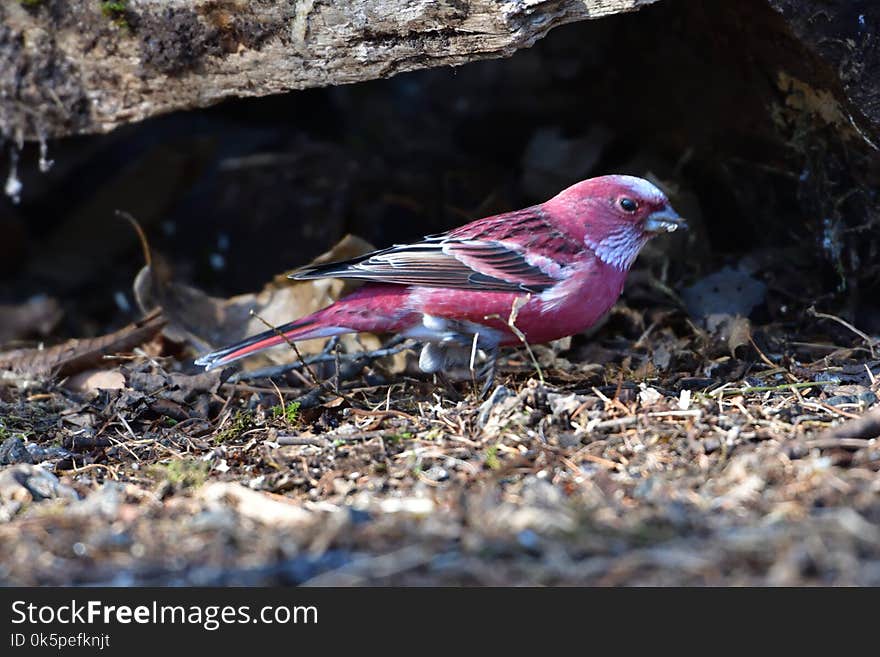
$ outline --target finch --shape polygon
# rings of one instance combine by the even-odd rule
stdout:
[[[295,279],[340,278],[361,279],[368,283],[323,310],[197,358],[196,363],[210,370],[286,342],[358,332],[391,333],[424,342],[418,363],[424,372],[438,372],[447,367],[451,352],[478,348],[488,354],[487,386],[491,385],[498,348],[509,345],[542,343],[583,332],[603,316],[620,296],[629,269],[646,242],[656,234],[687,227],[684,221],[673,209],[664,193],[647,180],[627,175],[608,175],[580,181],[544,203],[516,211],[482,218],[445,233],[432,235],[412,244],[397,245],[345,261],[301,268],[289,276]]]

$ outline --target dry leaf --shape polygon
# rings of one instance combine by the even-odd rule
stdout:
[[[239,514],[250,519],[269,525],[302,527],[315,521],[316,516],[285,497],[268,493],[254,491],[236,483],[217,482],[206,485],[199,490],[198,497],[210,504],[221,505],[224,509],[230,502]]]
[[[227,299],[212,297],[193,287],[173,282],[169,269],[154,257],[154,264],[143,268],[136,278],[134,286],[135,297],[143,311],[160,306],[169,321],[164,333],[171,339],[192,344],[198,352],[232,343],[268,329],[263,322],[251,315],[251,311],[273,326],[278,326],[326,307],[359,285],[355,282],[332,279],[296,281],[287,278],[287,272],[278,275],[258,293],[243,294]],[[329,251],[316,258],[311,265],[351,258],[373,250],[372,245],[358,237],[347,235]],[[283,347],[248,359],[247,368],[291,361],[290,351]],[[377,338],[361,334],[359,344],[348,338],[352,350],[375,349],[380,345]],[[298,343],[303,353],[318,353],[326,341],[322,339]]]
[[[53,373],[63,377],[108,363],[104,357],[127,352],[149,340],[164,326],[165,320],[160,312],[154,312],[138,322],[129,325],[113,333],[95,338],[73,339],[59,345],[44,349],[17,349],[0,354],[0,369],[10,370],[30,376],[48,375]]]
[[[730,319],[727,330],[728,334],[727,343],[731,356],[735,356],[737,348],[750,345],[751,339],[751,323],[747,317],[737,316]]]
[[[125,377],[118,369],[108,370],[102,370],[92,369],[73,375],[65,382],[64,387],[75,392],[89,392],[104,389],[121,389],[125,387]]]

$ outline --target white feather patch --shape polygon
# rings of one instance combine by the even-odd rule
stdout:
[[[544,313],[555,310],[573,294],[576,293],[577,288],[581,285],[581,281],[578,276],[573,275],[549,288],[542,292],[539,296],[541,302],[540,311]]]
[[[596,255],[603,262],[622,271],[628,270],[638,255],[641,249],[647,241],[648,237],[635,226],[625,225],[618,228],[613,232],[597,241],[587,237],[585,241],[587,245]]]
[[[612,176],[617,184],[627,187],[637,196],[658,205],[666,202],[666,196],[660,189],[650,182],[642,178],[625,175],[616,175]]]
[[[446,361],[446,352],[444,348],[438,344],[429,342],[424,345],[420,353],[419,360],[419,368],[426,373],[435,373],[444,369]]]
[[[451,343],[468,347],[472,346],[474,334],[478,336],[478,348],[493,348],[500,342],[501,334],[498,330],[479,324],[467,321],[451,320],[423,313],[421,324],[412,327],[402,332],[406,337],[431,343],[446,344]]]
[[[569,269],[551,258],[542,255],[527,251],[517,244],[505,241],[498,242],[512,251],[522,254],[525,260],[528,264],[541,270],[543,273],[552,278],[561,279],[566,276]]]

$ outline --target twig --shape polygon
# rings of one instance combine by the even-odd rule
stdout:
[[[77,468],[73,468],[67,471],[67,474],[77,475],[95,469],[103,469],[109,473],[114,480],[118,480],[118,473],[116,468],[102,464],[87,464]]]
[[[588,453],[584,453],[579,456],[584,460],[589,461],[605,467],[609,469],[619,470],[623,469],[623,465],[614,461],[595,455]]]
[[[329,443],[327,439],[323,437],[318,437],[314,436],[310,437],[306,437],[287,435],[279,435],[275,441],[278,445],[285,446],[319,446],[323,447],[328,445]]]
[[[589,432],[596,430],[620,428],[626,427],[638,423],[638,416],[628,416],[624,417],[601,421],[591,420],[586,426],[584,431]]]
[[[129,424],[121,413],[122,412],[117,412],[117,416],[120,421],[128,432],[132,439],[137,440],[137,436],[136,435]]]
[[[342,398],[349,402],[353,406],[357,405],[355,401],[343,393],[335,391],[318,378],[311,366],[306,362],[294,341],[292,341],[282,332],[275,326],[271,324],[251,309],[248,313],[257,319],[280,336],[295,353],[298,359],[311,377],[315,385],[324,391]]]
[[[756,386],[737,389],[733,388],[727,388],[723,386],[707,393],[710,396],[716,396],[722,394],[736,394],[741,395],[762,392],[789,391],[793,388],[799,388],[820,387],[828,384],[829,382],[824,382],[813,381],[809,382],[789,383],[774,386]]]
[[[820,318],[828,319],[836,322],[848,329],[864,340],[868,347],[872,358],[876,358],[874,346],[877,341],[872,338],[848,322],[832,314],[817,312],[813,306],[807,309],[807,314]]]
[[[545,382],[542,370],[527,340],[525,335],[515,324],[520,308],[527,303],[531,298],[531,293],[525,295],[516,297],[512,303],[510,315],[508,319],[507,324],[510,329],[522,343],[525,347],[536,370],[540,383],[544,384]]]
[[[372,411],[355,408],[349,409],[352,416],[379,418],[384,419],[388,417],[399,417],[415,423],[419,422],[419,418],[399,410],[391,409]]]
[[[374,438],[379,438],[394,434],[394,430],[384,429],[374,430],[348,433],[346,434],[324,434],[323,437],[329,441],[341,440],[342,441],[353,441],[370,440]]]
[[[270,378],[279,376],[293,370],[299,369],[310,365],[334,361],[338,358],[335,354],[320,354],[305,359],[301,361],[263,368],[247,372],[239,372],[229,378],[230,382],[234,383],[262,378]],[[361,359],[370,361],[397,354],[412,347],[408,344],[403,344],[392,347],[387,347],[365,352],[360,352],[339,357],[339,363],[356,362]]]
[[[263,394],[272,392],[271,389],[239,383],[225,383],[221,385],[221,389],[231,389],[236,391]],[[299,388],[285,387],[278,389],[285,394],[301,394],[308,388]]]
[[[797,377],[786,369],[779,366],[768,358],[756,343],[751,333],[748,337],[749,342],[758,354],[762,361],[769,366],[774,373],[780,372],[792,382],[797,382]],[[761,374],[766,376],[770,372],[765,372]]]
[[[305,361],[295,342],[289,339],[286,334],[279,330],[279,328],[267,321],[251,308],[249,315],[257,319],[278,336],[282,338],[286,343],[295,353],[298,359],[312,378],[315,385],[321,385],[315,373]]]
[[[469,369],[471,376],[471,381],[475,396],[479,392],[479,387],[476,378],[475,362],[478,350],[479,332],[475,332],[473,336],[469,364]]]
[[[72,450],[79,448],[102,448],[114,446],[113,442],[110,438],[101,436],[91,436],[85,435],[79,436],[71,433],[62,440],[62,445],[65,449]]]
[[[650,412],[646,414],[649,417],[691,417],[698,418],[702,417],[703,411],[699,409],[694,409],[690,410],[674,410]]]
[[[824,410],[837,415],[851,419],[859,419],[861,416],[857,414],[847,412],[828,404],[820,402],[812,402],[801,399],[801,402],[805,407]]]
[[[115,211],[115,215],[120,218],[127,220],[131,224],[135,231],[139,240],[146,267],[152,268],[152,258],[150,246],[144,231],[139,222],[129,213],[125,211],[117,209]]]

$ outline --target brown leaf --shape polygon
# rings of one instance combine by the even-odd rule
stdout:
[[[96,369],[91,369],[79,373],[72,376],[65,382],[64,387],[75,392],[89,392],[104,389],[121,389],[125,387],[125,376],[117,369],[108,370]]]
[[[728,326],[728,336],[727,343],[731,356],[735,356],[737,348],[750,345],[751,339],[751,326],[750,321],[747,317],[737,316],[730,319]]]
[[[749,318],[738,315],[714,314],[706,318],[708,343],[707,354],[714,358],[726,352],[735,357],[737,348],[749,345],[751,341],[751,324]]]
[[[143,267],[134,282],[134,295],[143,311],[161,306],[169,322],[164,331],[170,339],[191,344],[199,352],[235,342],[245,337],[265,331],[268,327],[259,319],[251,315],[251,311],[273,326],[277,326],[314,312],[331,304],[341,296],[358,286],[357,282],[332,279],[296,281],[287,278],[287,272],[278,275],[258,293],[248,293],[225,299],[209,296],[197,288],[174,282],[169,268],[165,266],[154,256],[152,266]],[[358,237],[347,235],[329,251],[316,258],[311,265],[351,258],[373,250],[372,245]],[[291,354],[284,349],[247,359],[248,368],[289,361]],[[322,339],[302,342],[299,346],[303,353],[317,353],[326,341]],[[357,350],[377,348],[380,342],[374,337],[361,335]]]
[[[165,325],[165,320],[160,312],[154,312],[148,316],[113,333],[95,338],[73,339],[59,345],[45,349],[21,349],[0,353],[0,369],[12,370],[30,376],[42,376],[54,373],[60,376],[67,376],[108,363],[104,356],[127,352],[153,337]]]

